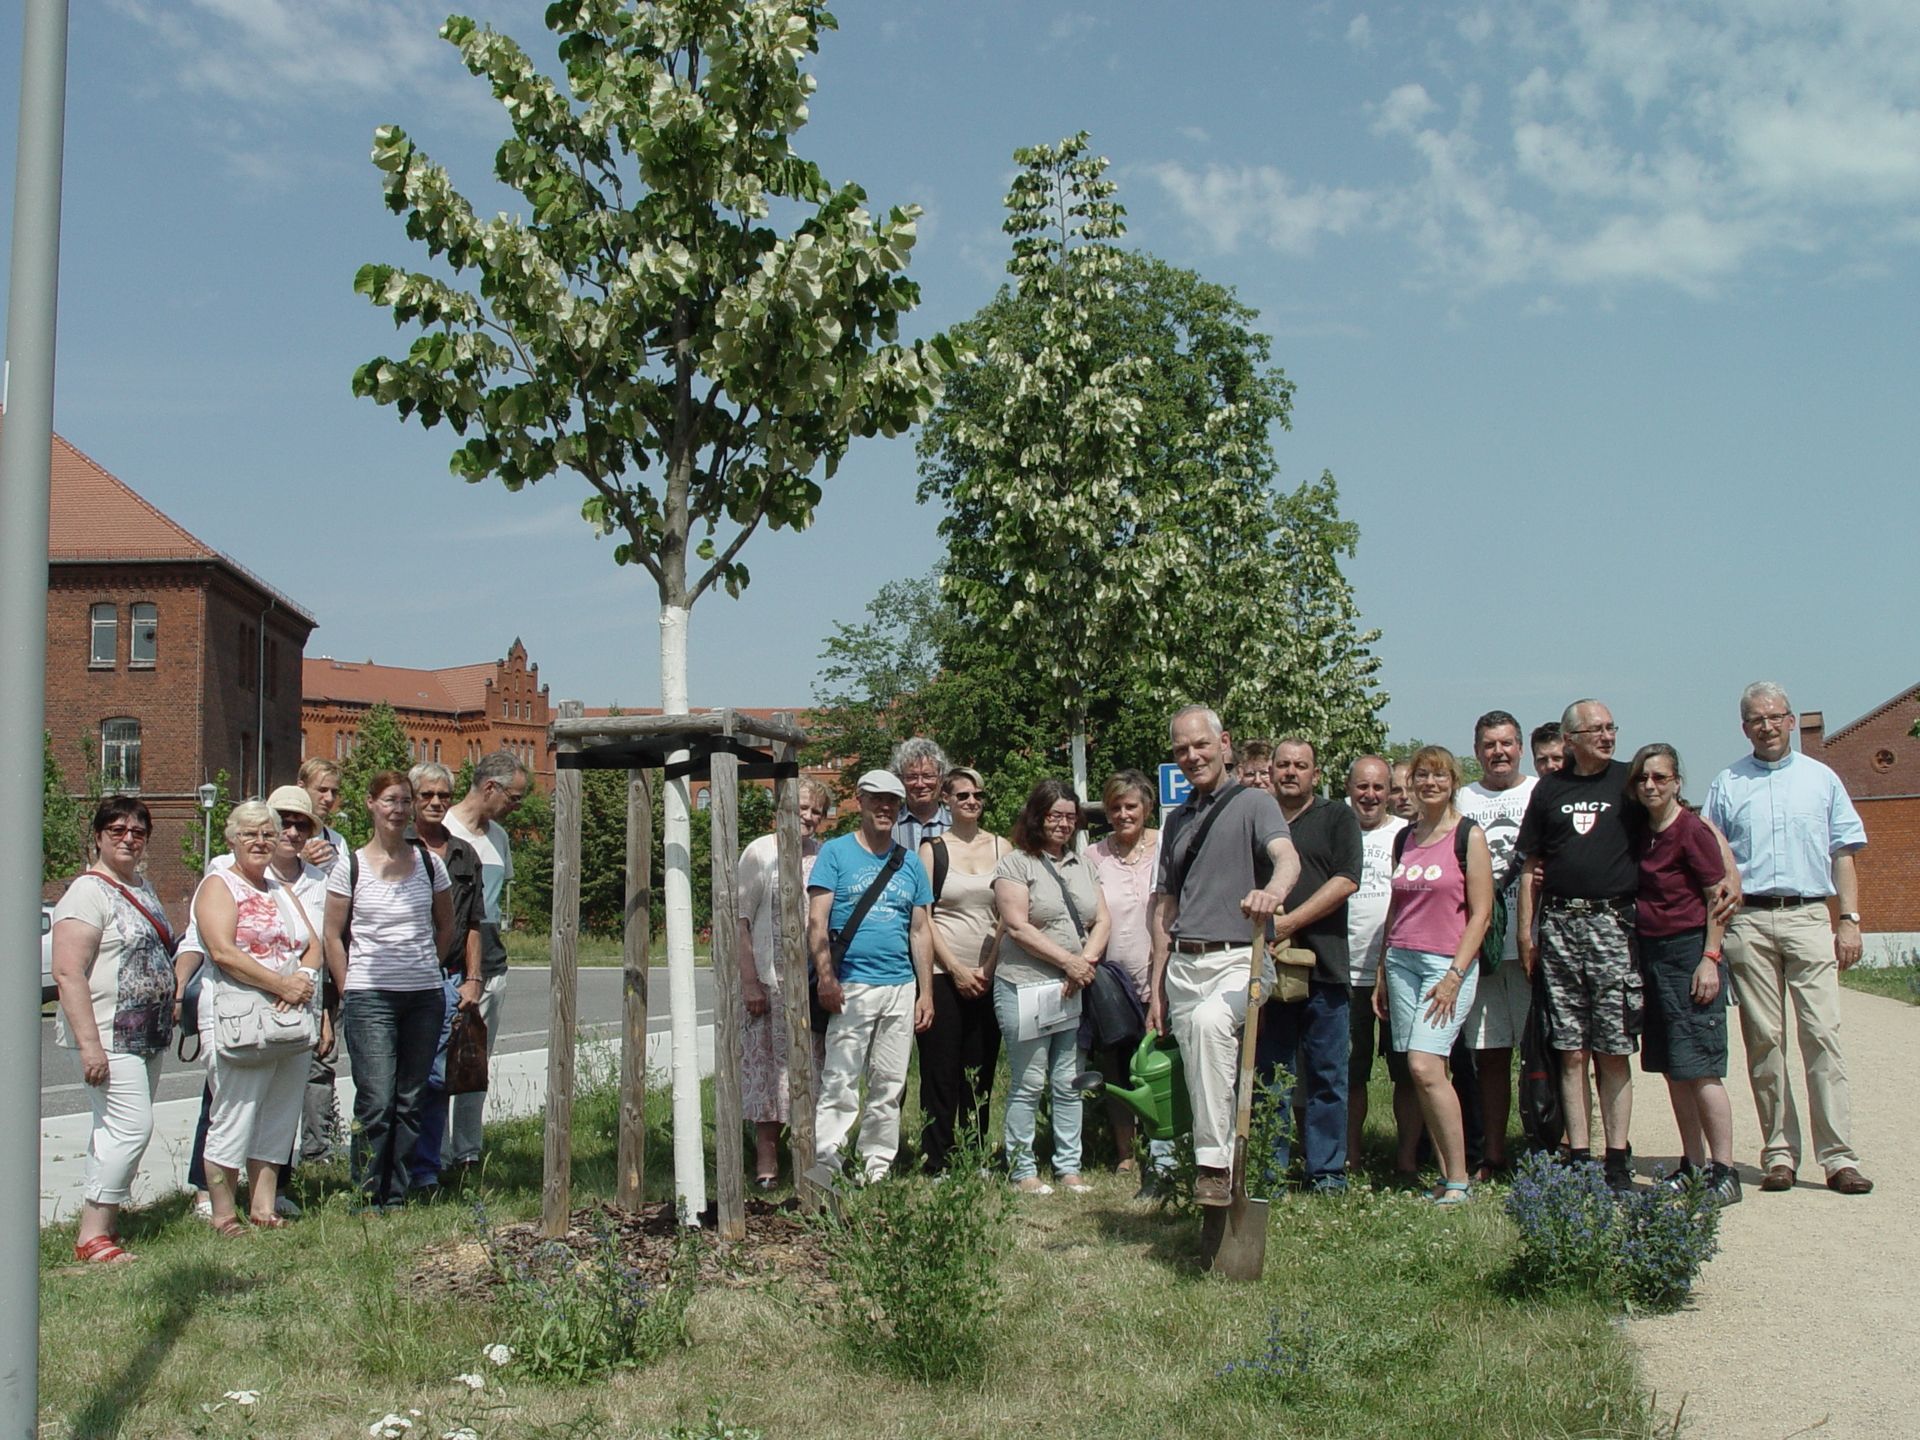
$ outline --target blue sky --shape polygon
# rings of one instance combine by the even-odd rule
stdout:
[[[1913,682],[1920,207],[1920,8],[1907,1],[1335,5],[845,1],[816,65],[820,86],[800,149],[883,205],[921,203],[922,333],[966,318],[1003,277],[1002,200],[1015,147],[1090,129],[1130,211],[1131,243],[1227,284],[1259,310],[1298,392],[1294,428],[1276,438],[1284,481],[1334,471],[1363,540],[1349,571],[1381,645],[1392,732],[1465,745],[1474,714],[1498,704],[1532,725],[1583,693],[1610,700],[1630,747],[1660,737],[1679,745],[1699,789],[1742,746],[1733,711],[1739,685],[1764,674],[1838,725]],[[348,394],[353,365],[406,343],[350,286],[363,261],[417,262],[366,158],[375,124],[401,123],[487,211],[514,205],[489,179],[503,121],[436,32],[446,0],[73,0],[56,425],[192,530],[297,596],[321,618],[308,653],[426,666],[493,659],[519,634],[558,698],[656,703],[656,597],[642,571],[619,571],[576,514],[582,491],[560,478],[518,496],[455,481],[444,464],[452,442]],[[805,703],[823,635],[889,581],[937,559],[936,513],[917,504],[910,442],[856,446],[808,532],[757,537],[746,598],[705,597],[692,617],[694,703]],[[555,69],[539,0],[474,7]],[[18,10],[0,37],[0,75],[18,76]]]

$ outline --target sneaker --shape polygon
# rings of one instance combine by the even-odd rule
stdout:
[[[1703,1172],[1693,1165],[1689,1159],[1683,1157],[1673,1168],[1659,1177],[1657,1184],[1659,1188],[1676,1192],[1684,1190],[1688,1185],[1698,1179],[1705,1179]]]
[[[275,1214],[284,1219],[296,1219],[302,1217],[302,1208],[288,1196],[283,1194],[276,1197]]]
[[[1213,1207],[1226,1207],[1232,1204],[1232,1184],[1230,1174],[1224,1170],[1211,1171],[1203,1170],[1196,1177],[1194,1188],[1195,1201],[1202,1206]]]
[[[1089,1184],[1078,1174],[1070,1174],[1057,1177],[1062,1187],[1071,1193],[1084,1195],[1092,1193],[1093,1187]]]
[[[1709,1192],[1722,1208],[1738,1203],[1742,1197],[1741,1181],[1736,1170],[1733,1166],[1714,1165],[1709,1172],[1710,1185]]]

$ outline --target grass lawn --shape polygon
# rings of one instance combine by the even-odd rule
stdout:
[[[1913,1005],[1920,1005],[1920,963],[1871,968],[1859,964],[1841,974],[1841,983],[1848,988],[1902,1000]]]
[[[467,1426],[477,1436],[654,1437],[684,1423],[701,1437],[708,1404],[769,1440],[1000,1437],[1302,1436],[1647,1437],[1669,1434],[1638,1388],[1630,1349],[1608,1311],[1587,1301],[1516,1298],[1503,1282],[1514,1233],[1492,1193],[1459,1210],[1437,1210],[1412,1196],[1360,1187],[1344,1198],[1292,1197],[1274,1203],[1264,1280],[1250,1287],[1217,1282],[1196,1268],[1198,1224],[1133,1200],[1133,1177],[1097,1174],[1092,1196],[1058,1195],[1019,1203],[986,1381],[977,1387],[925,1387],[895,1379],[847,1351],[817,1301],[782,1280],[703,1290],[688,1313],[691,1344],[646,1368],[585,1386],[535,1384],[480,1358],[502,1331],[490,1301],[437,1299],[411,1281],[424,1251],[472,1239],[473,1208],[449,1201],[378,1220],[350,1215],[338,1166],[302,1175],[308,1216],[284,1231],[224,1240],[188,1216],[183,1198],[127,1217],[125,1235],[142,1260],[120,1270],[71,1264],[71,1226],[46,1231],[42,1250],[41,1433],[57,1437],[218,1435],[361,1436],[384,1415],[418,1410],[407,1440],[434,1440]],[[496,1225],[538,1213],[542,1127],[532,1119],[492,1128],[484,1178],[473,1190]],[[612,1193],[615,1099],[603,1089],[576,1104],[575,1204]],[[1264,1376],[1220,1376],[1227,1363],[1264,1357],[1275,1324],[1282,1353]],[[668,1145],[656,1128],[647,1173],[656,1194],[668,1189]],[[229,1389],[261,1392],[251,1411],[222,1400]],[[1385,1131],[1370,1133],[1367,1160],[1386,1164]],[[483,1371],[488,1389],[476,1396],[453,1377]],[[654,1095],[649,1113],[665,1122],[666,1096]],[[1373,1114],[1389,1110],[1383,1084]]]
[[[545,966],[551,963],[551,936],[545,932],[509,931],[504,938],[510,965]],[[577,964],[583,967],[618,967],[622,962],[622,943],[619,937],[584,934],[579,935],[576,948]],[[655,933],[650,949],[651,961],[655,966],[666,964],[666,945],[664,933]],[[697,940],[695,948],[696,965],[703,966],[710,964],[710,948],[706,942]]]

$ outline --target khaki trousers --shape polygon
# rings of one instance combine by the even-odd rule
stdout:
[[[1240,1057],[1239,1034],[1246,1015],[1250,947],[1240,947],[1200,954],[1171,953],[1165,977],[1168,1024],[1181,1053],[1192,1113],[1195,1160],[1198,1165],[1222,1169],[1231,1168],[1234,1145],[1236,1087]]]
[[[1826,906],[1817,903],[1775,910],[1742,909],[1727,933],[1724,948],[1734,980],[1741,1029],[1762,1138],[1762,1168],[1784,1163],[1797,1169],[1802,1137],[1792,1109],[1785,1041],[1789,1001],[1803,1064],[1817,1161],[1828,1175],[1860,1163],[1849,1142],[1851,1118],[1848,1079],[1839,1047],[1839,985],[1833,935]]]

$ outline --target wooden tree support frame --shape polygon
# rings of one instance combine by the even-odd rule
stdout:
[[[796,1177],[813,1161],[813,1108],[816,1089],[806,995],[805,898],[802,890],[797,757],[807,737],[787,712],[768,719],[728,709],[681,715],[584,717],[578,701],[563,701],[550,733],[556,747],[552,952],[542,1225],[548,1237],[564,1235],[569,1217],[578,984],[577,957],[583,769],[620,769],[628,771],[625,922],[623,934],[623,1010],[616,1204],[638,1210],[645,1195],[645,1098],[651,891],[651,783],[647,772],[665,767],[668,754],[685,750],[691,757],[668,773],[708,781],[711,805],[713,906],[712,957],[715,997],[716,1185],[718,1234],[728,1239],[745,1236],[740,1060],[740,981],[737,948],[738,780],[769,777],[775,785],[783,987],[787,997],[792,1159]],[[799,1180],[804,1207],[816,1208],[820,1196]]]

